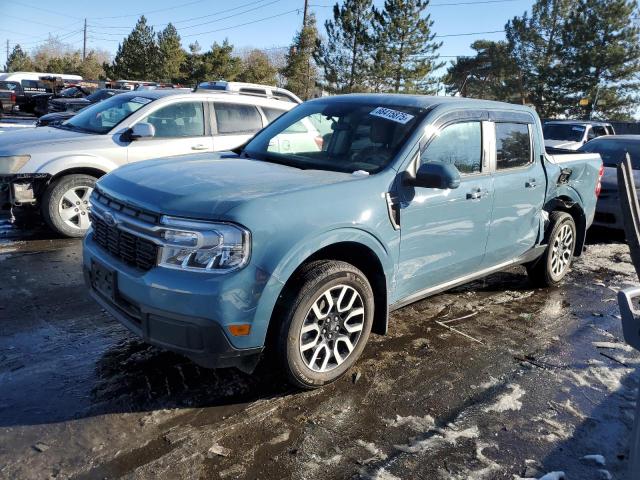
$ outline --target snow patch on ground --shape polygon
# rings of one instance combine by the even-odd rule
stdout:
[[[459,429],[455,424],[450,424],[445,428],[441,428],[435,429],[436,434],[428,438],[421,440],[416,440],[408,445],[396,445],[395,448],[406,453],[420,453],[446,444],[455,446],[460,439],[474,439],[479,437],[479,430],[477,426],[473,426],[463,430]]]
[[[371,442],[367,442],[359,439],[355,442],[362,447],[368,452],[374,456],[369,459],[363,461],[362,463],[366,464],[376,460],[383,460],[387,458],[387,455],[378,448],[375,444]]]
[[[522,407],[522,402],[519,400],[524,396],[525,392],[518,384],[512,384],[508,386],[511,390],[511,391],[500,396],[495,404],[488,407],[484,408],[484,412],[504,412],[510,410],[519,411]]]
[[[623,343],[613,342],[597,341],[592,343],[596,348],[611,349],[617,349],[622,350],[628,352],[632,352],[635,350],[630,345]]]
[[[411,416],[403,417],[397,414],[395,420],[383,420],[387,425],[391,427],[398,427],[407,426],[415,431],[425,432],[431,429],[435,426],[435,422],[434,418],[430,415],[426,415],[423,417],[415,416]]]
[[[586,455],[582,457],[582,460],[584,460],[588,462],[592,462],[597,465],[600,466],[605,466],[606,462],[604,456],[600,454],[589,454],[591,455]]]
[[[369,477],[372,480],[400,480],[400,478],[390,473],[383,468],[378,469],[373,475]]]

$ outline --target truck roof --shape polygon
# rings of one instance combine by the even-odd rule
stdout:
[[[346,101],[371,104],[374,103],[402,106],[407,106],[431,109],[440,106],[450,106],[454,108],[458,106],[462,106],[472,109],[501,109],[515,110],[530,113],[535,112],[532,108],[527,106],[496,101],[475,99],[462,97],[403,94],[350,94],[328,97],[322,97],[309,101],[330,101],[334,102]]]
[[[611,126],[611,123],[607,122],[600,121],[584,120],[568,120],[551,120],[545,121],[545,125],[548,124],[570,124],[576,125],[606,126]]]

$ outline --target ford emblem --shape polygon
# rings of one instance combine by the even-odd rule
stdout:
[[[104,222],[110,227],[115,227],[117,223],[117,221],[114,215],[109,212],[104,212],[103,217]]]

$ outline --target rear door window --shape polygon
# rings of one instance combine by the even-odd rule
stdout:
[[[233,134],[251,134],[256,132],[262,128],[262,119],[258,110],[255,106],[251,105],[217,102],[214,107],[218,134],[226,135]]]
[[[495,123],[496,139],[496,150],[497,170],[501,170],[522,167],[532,163],[532,147],[530,129],[529,124],[509,123]]]
[[[272,122],[283,114],[286,113],[286,110],[279,109],[268,107],[261,107],[266,117],[268,122],[270,123]]]

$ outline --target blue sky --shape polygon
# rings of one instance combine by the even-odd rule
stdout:
[[[77,48],[82,48],[82,28],[85,17],[88,24],[88,48],[102,48],[114,53],[123,36],[130,32],[140,14],[144,13],[150,23],[160,29],[168,22],[173,22],[181,35],[184,47],[196,40],[205,48],[226,38],[238,48],[251,47],[270,48],[288,45],[301,24],[304,0],[243,0],[231,1],[209,0],[140,0],[136,1],[110,0],[100,2],[81,0],[67,0],[60,2],[37,0],[9,0],[3,3],[0,18],[1,62],[5,63],[7,38],[11,49],[17,42],[30,51],[51,33]],[[462,36],[446,36],[468,33],[502,31],[506,21],[530,8],[533,0],[432,0],[429,10],[434,21],[434,29],[444,43],[440,53],[443,57],[472,54],[469,44],[475,39],[484,38],[497,40],[505,37],[501,32]],[[333,0],[309,0],[310,10],[316,14],[322,33],[324,21],[331,15]],[[381,6],[384,0],[374,0],[375,5]]]

